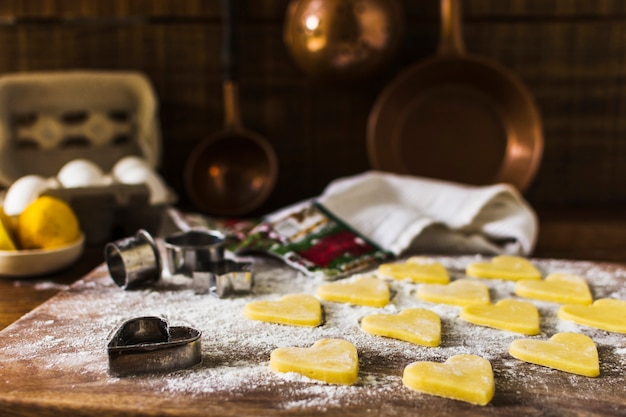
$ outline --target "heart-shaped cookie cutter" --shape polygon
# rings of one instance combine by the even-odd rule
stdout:
[[[179,326],[169,326],[166,320],[159,317],[148,316],[130,319],[122,324],[113,335],[108,343],[107,347],[109,362],[109,371],[111,375],[120,376],[153,372],[168,372],[191,367],[201,362],[201,331],[191,327]]]

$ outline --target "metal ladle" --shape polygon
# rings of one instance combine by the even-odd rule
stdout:
[[[225,125],[222,131],[200,142],[191,154],[186,164],[185,179],[186,190],[193,204],[206,213],[217,215],[236,216],[247,214],[256,209],[266,201],[275,186],[278,173],[278,161],[274,150],[267,140],[258,134],[243,128],[240,111],[234,29],[236,0],[222,0],[224,15],[222,54],[223,64],[223,84]]]

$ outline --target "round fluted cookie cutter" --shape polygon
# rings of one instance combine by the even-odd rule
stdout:
[[[219,263],[224,260],[224,247],[225,237],[221,232],[214,230],[193,229],[175,233],[164,238],[167,257],[168,270],[172,274],[182,274],[188,277],[193,277],[193,272],[210,269],[211,265]]]
[[[140,229],[134,236],[128,237],[105,244],[105,258],[110,275],[116,284],[123,289],[129,289],[153,284],[160,279],[162,270],[162,263],[158,248],[152,236],[146,230]]]

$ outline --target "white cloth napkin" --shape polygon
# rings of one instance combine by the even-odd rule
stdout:
[[[537,215],[513,186],[506,184],[486,186],[471,186],[420,177],[406,176],[374,171],[369,171],[362,174],[333,181],[316,200],[328,211],[359,233],[384,249],[398,255],[411,252],[421,252],[459,254],[465,253],[530,255],[534,248],[538,231]]]

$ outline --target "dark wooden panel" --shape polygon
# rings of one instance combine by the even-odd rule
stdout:
[[[70,18],[79,17],[88,18],[143,16],[177,18],[219,17],[220,13],[220,2],[216,0],[3,0],[0,4],[0,16],[10,16],[20,18],[48,18],[59,17]],[[499,19],[503,18],[519,20],[572,18],[577,19],[600,18],[614,18],[626,14],[626,4],[620,0],[474,0],[467,0],[462,2],[466,14],[469,18],[492,19]],[[247,18],[262,19],[274,19],[281,18],[288,0],[241,0],[242,15]],[[438,1],[404,1],[405,8],[411,19],[433,18],[438,15]]]
[[[469,0],[464,2],[464,39],[469,52],[497,60],[519,76],[535,98],[542,115],[545,133],[545,155],[536,180],[526,195],[536,204],[597,202],[609,204],[626,200],[626,103],[626,2],[615,0],[590,1],[524,0]],[[151,79],[159,96],[164,155],[161,171],[187,204],[182,178],[185,161],[198,140],[222,128],[223,109],[220,79],[220,1],[214,0],[7,0],[0,2],[0,72],[81,68],[141,70]],[[281,170],[277,188],[262,212],[319,193],[331,179],[369,169],[365,148],[365,126],[371,105],[387,83],[403,69],[435,53],[439,35],[438,1],[404,3],[409,24],[399,54],[380,76],[358,86],[324,84],[310,79],[293,63],[282,41],[282,26],[287,0],[241,1],[239,48],[242,115],[246,126],[267,137],[279,155]]]

